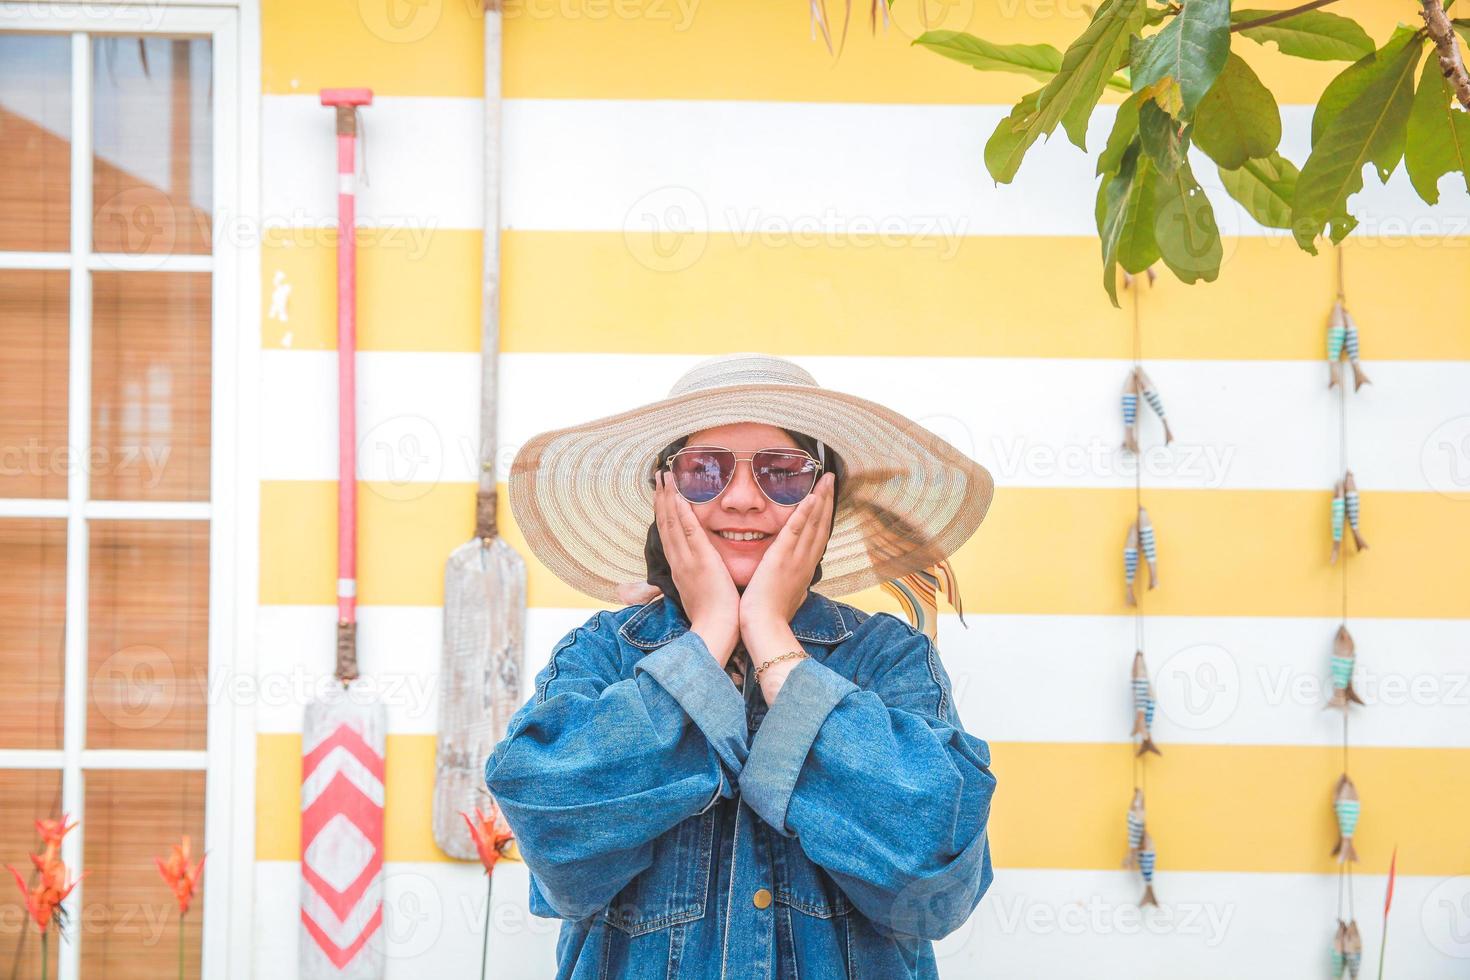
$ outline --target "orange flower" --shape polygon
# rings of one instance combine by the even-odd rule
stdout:
[[[48,845],[53,844],[59,845],[63,837],[78,824],[74,822],[67,824],[67,814],[63,813],[60,819],[36,819],[35,824],[36,828],[44,843]]]
[[[514,836],[500,812],[498,805],[492,799],[489,814],[484,814],[476,807],[474,820],[461,810],[461,815],[466,821],[487,875],[493,873],[494,866],[506,849],[514,840]]]
[[[174,893],[181,915],[186,914],[199,883],[206,855],[201,857],[197,865],[190,867],[190,840],[188,835],[184,835],[180,844],[172,845],[171,852],[167,862],[160,858],[154,858],[160,873]]]
[[[29,855],[39,875],[39,879],[34,888],[28,888],[21,873],[9,864],[5,866],[13,875],[22,893],[25,906],[38,930],[43,934],[53,922],[59,929],[64,923],[64,911],[60,905],[88,872],[73,880],[59,854],[61,837],[72,827],[64,827],[64,817],[62,822],[45,821],[49,829],[41,831],[46,845],[41,855]],[[38,829],[43,822],[37,821]]]

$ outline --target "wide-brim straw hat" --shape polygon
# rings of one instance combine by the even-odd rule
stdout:
[[[977,530],[991,503],[995,484],[988,470],[921,425],[875,402],[820,386],[808,371],[786,359],[758,353],[735,353],[700,361],[677,380],[668,397],[625,412],[533,436],[515,455],[508,481],[512,512],[530,550],[556,576],[575,589],[604,602],[617,603],[646,582],[645,543],[654,512],[651,478],[658,454],[672,442],[706,428],[748,421],[783,427],[818,439],[840,454],[846,467],[819,581],[811,589],[830,598],[852,593],[928,568],[953,554]]]

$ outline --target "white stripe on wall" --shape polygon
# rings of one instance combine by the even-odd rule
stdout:
[[[1042,358],[891,358],[836,356],[797,358],[823,385],[877,401],[923,424],[990,469],[1001,487],[1132,487],[1134,456],[1121,450],[1120,389],[1130,364],[1117,360]],[[1140,405],[1144,484],[1155,488],[1324,490],[1340,475],[1335,440],[1338,395],[1326,386],[1326,361],[1146,361],[1164,400],[1176,438],[1166,449],[1158,420]],[[397,483],[474,482],[478,455],[478,354],[373,352],[359,354],[359,472],[364,479]],[[1350,395],[1347,406],[1354,447],[1372,447],[1350,458],[1360,490],[1435,491],[1470,496],[1470,441],[1470,362],[1456,361],[1370,361],[1373,383]],[[499,479],[506,480],[515,451],[534,434],[626,410],[661,397],[697,357],[680,355],[506,354],[500,368]],[[336,479],[336,352],[266,351],[263,355],[262,465],[265,479]]]
[[[1092,116],[1085,154],[1069,143],[1061,131],[1034,146],[1014,183],[997,186],[983,167],[983,145],[1008,105],[893,105],[677,100],[510,99],[504,113],[503,227],[517,229],[630,231],[687,229],[791,237],[859,234],[928,235],[947,240],[963,236],[1094,235],[1095,163],[1111,128],[1116,108],[1102,105]],[[369,179],[360,190],[359,223],[365,227],[476,228],[482,225],[479,99],[384,96],[363,110]],[[264,144],[292,150],[263,155],[263,207],[267,223],[318,227],[335,223],[332,116],[312,95],[267,95],[261,100]],[[1440,205],[1432,208],[1418,198],[1401,167],[1385,188],[1371,174],[1350,207],[1361,223],[1355,235],[1440,238],[1470,234],[1470,194],[1447,178]],[[1214,166],[1196,150],[1191,157],[1197,178],[1210,191],[1221,232],[1227,235],[1285,234],[1259,227],[1220,188]],[[1309,153],[1312,106],[1283,105],[1282,153],[1300,165]]]
[[[1087,963],[1086,976],[1098,980],[1150,980],[1156,978],[1291,980],[1326,975],[1337,892],[1336,875],[1169,872],[1164,854],[1154,883],[1160,906],[1141,913],[1135,904],[1143,891],[1136,872],[998,869],[992,885],[967,923],[934,945],[940,977],[1030,978],[1078,976],[1077,963]],[[386,980],[477,975],[486,897],[484,876],[478,864],[398,862],[385,865]],[[1396,879],[1388,956],[1393,976],[1429,978],[1459,975],[1470,956],[1470,874],[1457,877],[1401,876]],[[490,945],[494,976],[531,980],[555,976],[555,944],[561,921],[528,914],[528,869],[508,860],[496,865]],[[279,900],[300,887],[297,862],[257,862],[256,975],[274,980],[296,980],[297,903]],[[1379,945],[1385,875],[1356,875],[1357,917],[1364,944],[1364,975],[1370,975]],[[1323,910],[1305,929],[1302,909]]]
[[[1258,617],[1148,617],[1146,651],[1158,702],[1153,734],[1160,744],[1339,745],[1341,716],[1322,707],[1330,691],[1328,661],[1335,620],[1272,617],[1267,630]],[[939,643],[965,727],[990,742],[1127,742],[1133,718],[1127,678],[1134,650],[1132,617],[967,615],[963,626],[953,613],[941,613]],[[1368,707],[1352,709],[1354,746],[1470,748],[1470,726],[1463,723],[1470,705],[1470,620],[1359,619],[1349,623],[1359,650],[1355,686]],[[359,650],[364,682],[386,706],[393,734],[434,734],[437,730],[437,686],[443,612],[437,607],[360,606]],[[265,605],[260,608],[257,727],[261,732],[300,732],[303,708],[313,692],[332,683],[335,607]],[[523,702],[558,640],[593,614],[585,609],[531,608],[527,613]],[[1036,711],[1037,703],[1068,706],[1066,711]]]

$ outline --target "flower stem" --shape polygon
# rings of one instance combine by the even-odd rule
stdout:
[[[491,916],[491,902],[493,891],[493,877],[487,872],[486,876],[487,884],[487,900],[482,945],[482,959],[480,976],[481,980],[485,980],[488,956],[488,944]]]
[[[48,967],[48,933],[42,932],[40,941],[41,949],[41,975],[44,980],[48,980],[49,976]]]
[[[184,976],[184,914],[181,912],[179,916],[178,931],[179,935],[178,948],[178,972],[179,980],[183,980]]]

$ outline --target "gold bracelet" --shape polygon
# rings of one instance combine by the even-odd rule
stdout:
[[[794,650],[772,658],[759,665],[754,672],[754,678],[759,684],[761,672],[767,667],[775,663],[793,658],[801,658],[810,656],[803,650]]]

